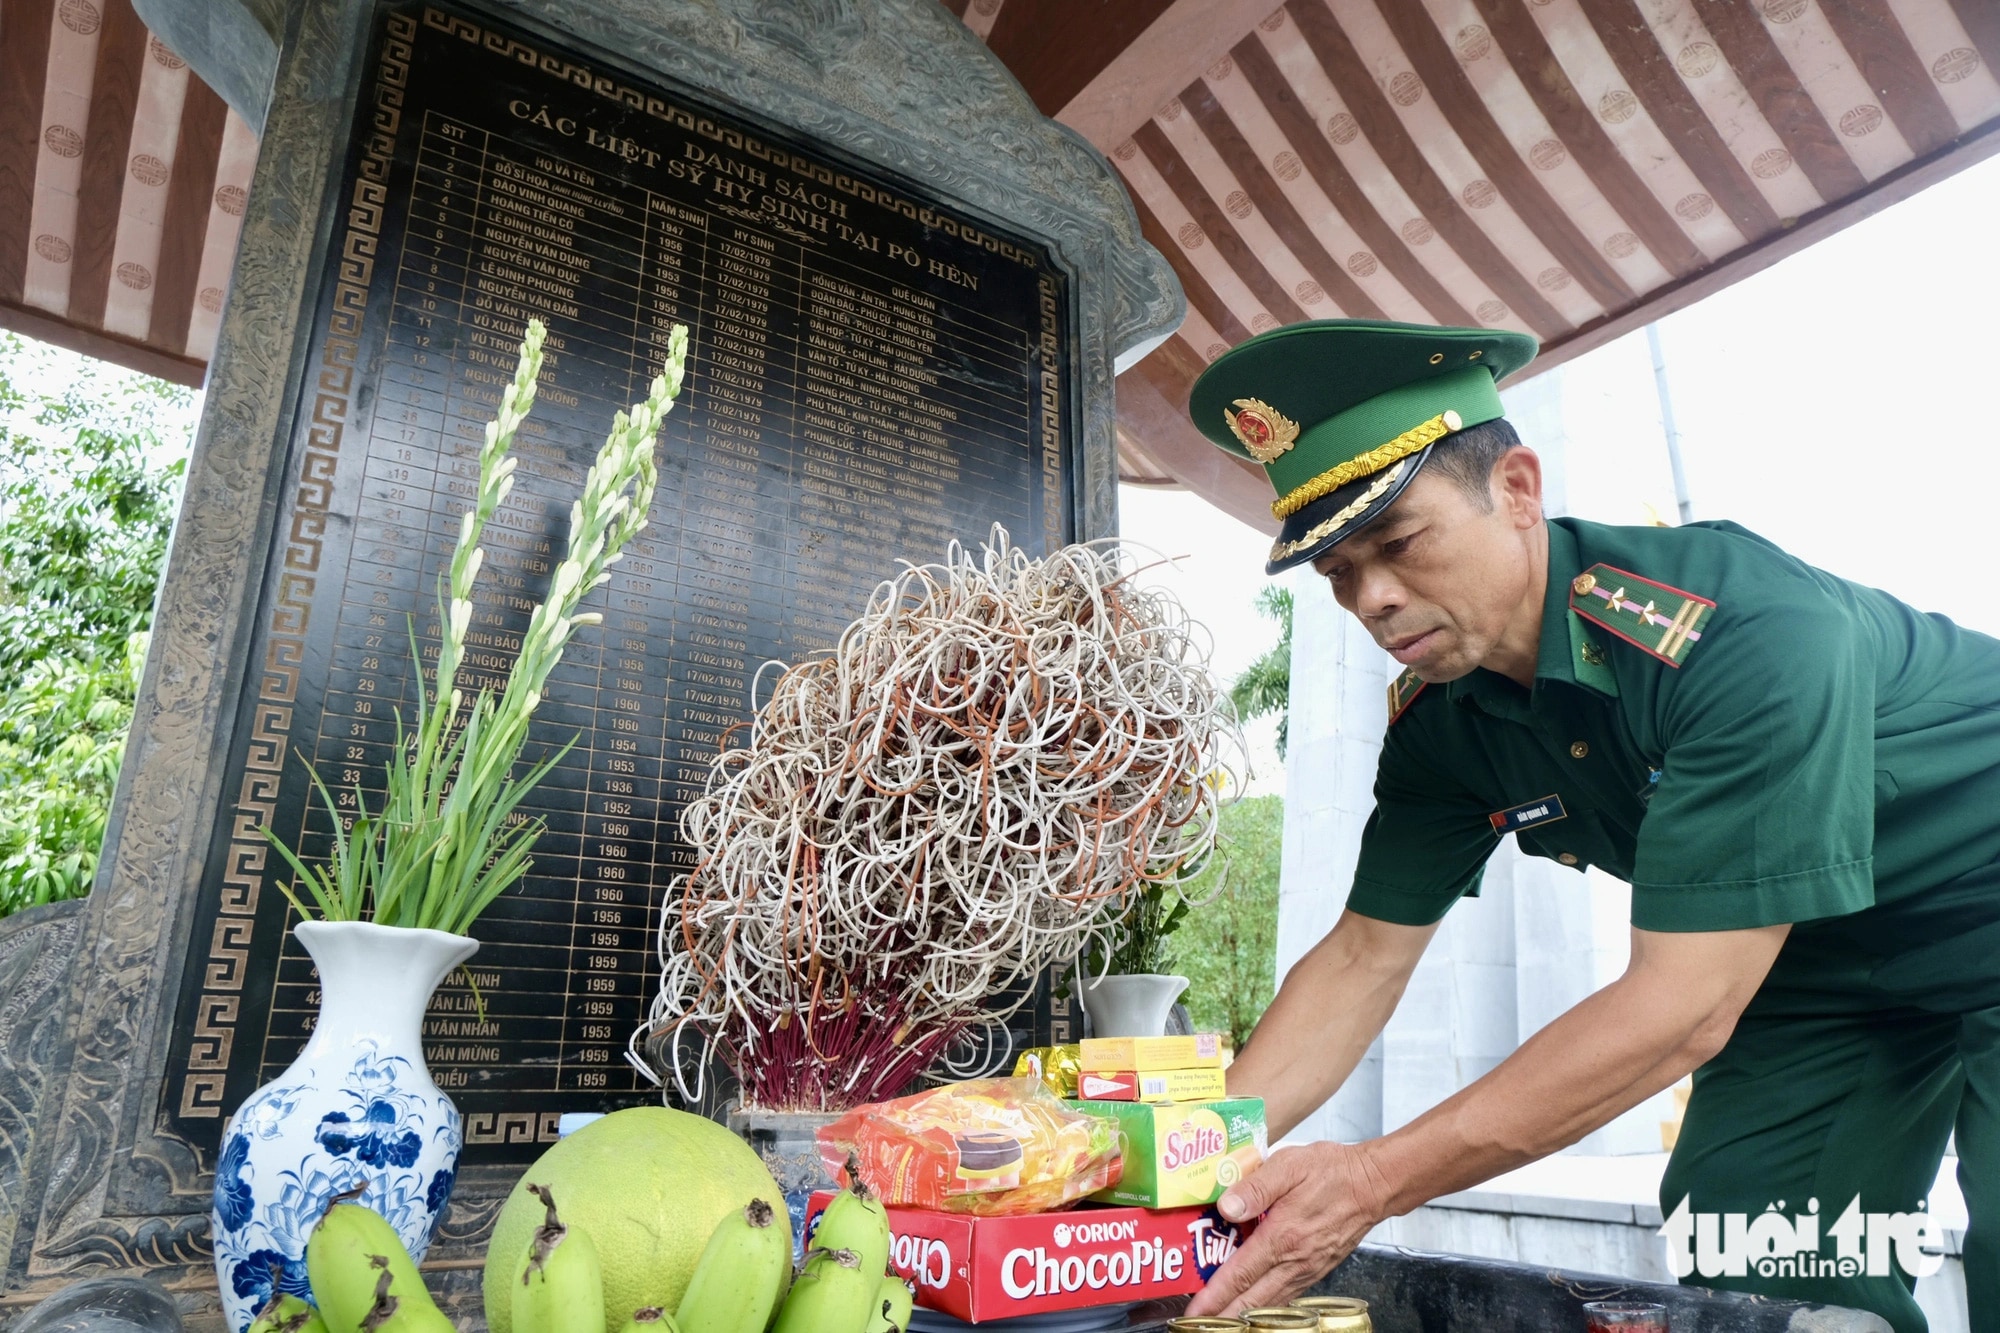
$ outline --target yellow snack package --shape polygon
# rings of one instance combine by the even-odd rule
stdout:
[[[1079,1062],[1080,1047],[1075,1044],[1026,1049],[1018,1058],[1013,1073],[1015,1077],[1030,1077],[1039,1079],[1057,1098],[1075,1098],[1078,1094]]]
[[[1222,1068],[1224,1047],[1219,1033],[1196,1034],[1152,1037],[1086,1038],[1079,1045],[1080,1068],[1086,1072],[1119,1071],[1143,1073],[1200,1068]]]

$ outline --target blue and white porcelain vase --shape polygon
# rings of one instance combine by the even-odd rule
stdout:
[[[373,1208],[390,1222],[413,1258],[422,1259],[450,1196],[462,1143],[461,1116],[427,1071],[421,1039],[423,1018],[435,987],[479,948],[476,940],[444,932],[349,922],[301,922],[293,932],[317,964],[321,1007],[304,1051],[283,1074],[251,1095],[227,1123],[219,1156],[211,1218],[218,1279],[227,1324],[232,1333],[244,1333],[274,1288],[310,1298],[305,1257],[306,1239],[333,1197],[366,1187],[354,1200]]]

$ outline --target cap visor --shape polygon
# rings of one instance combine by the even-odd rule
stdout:
[[[1265,566],[1269,576],[1311,561],[1369,524],[1393,503],[1427,462],[1435,446],[1428,446],[1388,467],[1343,486],[1296,511],[1286,519]]]

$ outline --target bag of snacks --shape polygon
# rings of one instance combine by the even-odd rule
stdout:
[[[858,1108],[816,1132],[820,1153],[831,1177],[844,1185],[849,1155],[855,1157],[862,1180],[889,1206],[922,1208],[983,1216],[1015,1215],[1051,1211],[1118,1181],[1121,1165],[1116,1129],[1108,1121],[1071,1111],[1037,1078],[969,1080]]]

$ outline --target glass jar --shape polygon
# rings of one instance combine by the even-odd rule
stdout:
[[[1372,1333],[1373,1327],[1367,1302],[1358,1298],[1329,1296],[1308,1296],[1294,1301],[1294,1308],[1311,1312],[1317,1316],[1319,1333]]]

